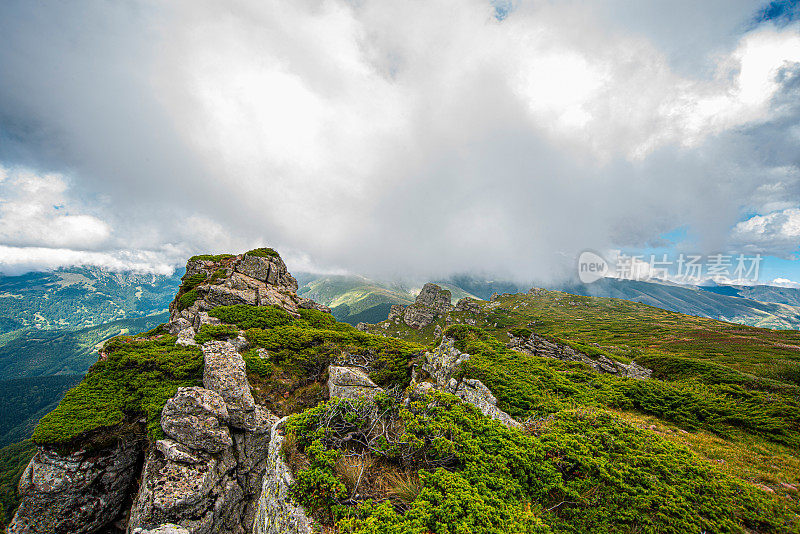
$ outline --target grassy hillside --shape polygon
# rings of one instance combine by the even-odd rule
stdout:
[[[687,446],[734,476],[781,494],[791,506],[797,506],[800,468],[800,332],[757,328],[675,313],[638,303],[616,299],[579,296],[560,292],[538,290],[530,294],[501,295],[493,302],[482,301],[478,313],[454,312],[422,330],[413,330],[397,320],[372,327],[377,332],[433,346],[435,328],[456,325],[445,331],[461,340],[461,348],[473,355],[469,370],[493,390],[502,408],[519,417],[545,418],[571,408],[590,407],[607,409],[638,426],[654,430],[668,440]],[[580,365],[526,355],[504,348],[511,329],[522,328],[565,343],[591,354],[604,354],[622,361],[631,359],[654,370],[654,379],[642,381],[589,373]]]

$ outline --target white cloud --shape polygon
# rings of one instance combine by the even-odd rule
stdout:
[[[800,28],[763,24],[745,31],[762,2],[743,0],[696,2],[519,2],[505,21],[496,20],[491,3],[481,0],[431,0],[407,3],[331,1],[244,1],[233,4],[205,1],[41,7],[21,0],[0,6],[0,32],[9,45],[0,49],[0,73],[20,83],[0,85],[0,159],[69,173],[71,189],[55,194],[71,199],[67,216],[30,196],[37,213],[10,210],[7,217],[33,222],[19,235],[12,224],[0,234],[2,244],[116,251],[126,248],[192,253],[207,248],[236,251],[253,244],[268,244],[313,264],[378,275],[405,273],[427,276],[482,270],[524,277],[558,275],[579,250],[642,246],[678,226],[691,226],[706,253],[724,249],[741,214],[782,212],[800,205],[798,111],[794,70],[800,62]],[[772,248],[788,247],[788,241],[775,239]]]
[[[763,215],[754,216],[737,224],[734,228],[732,236],[735,242],[745,250],[770,254],[783,257],[792,256],[800,249],[800,209],[792,208]]]
[[[794,288],[800,288],[800,283],[789,279],[783,278],[774,278],[768,285],[781,287]]]

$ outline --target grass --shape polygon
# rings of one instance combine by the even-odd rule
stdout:
[[[258,257],[263,257],[267,258],[272,257],[280,258],[280,255],[274,249],[270,248],[259,248],[248,251],[244,254],[246,255]]]

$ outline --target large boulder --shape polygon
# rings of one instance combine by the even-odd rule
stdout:
[[[366,372],[358,368],[331,365],[328,369],[328,385],[329,397],[333,398],[336,397],[346,399],[372,399],[376,395],[383,390],[370,379]]]
[[[198,449],[213,453],[219,452],[232,445],[232,439],[228,428],[220,421],[228,421],[229,415],[224,399],[217,393],[208,389],[197,387],[183,387],[178,389],[176,395],[169,399],[162,410],[161,426],[166,434],[177,441],[194,449]]]
[[[204,364],[203,383],[206,388],[219,394],[225,402],[228,416],[226,421],[233,426],[243,428],[250,413],[254,411],[256,406],[247,377],[245,362],[232,343],[225,341],[211,341],[203,344]]]
[[[7,531],[10,534],[75,534],[92,533],[116,519],[128,497],[137,474],[137,462],[145,442],[132,436],[102,450],[83,450],[66,455],[44,448],[39,448],[24,472],[19,483],[21,503]]]

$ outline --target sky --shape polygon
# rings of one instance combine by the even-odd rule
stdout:
[[[640,1],[324,0],[77,2],[3,0],[0,11],[0,272],[11,273],[81,264],[167,273],[198,252],[237,252],[264,245],[279,249],[291,269],[360,273],[374,276],[435,278],[466,272],[525,280],[558,279],[573,273],[577,256],[586,249],[609,254],[762,254],[765,280],[800,281],[800,45],[800,8],[797,1],[703,0]]]

